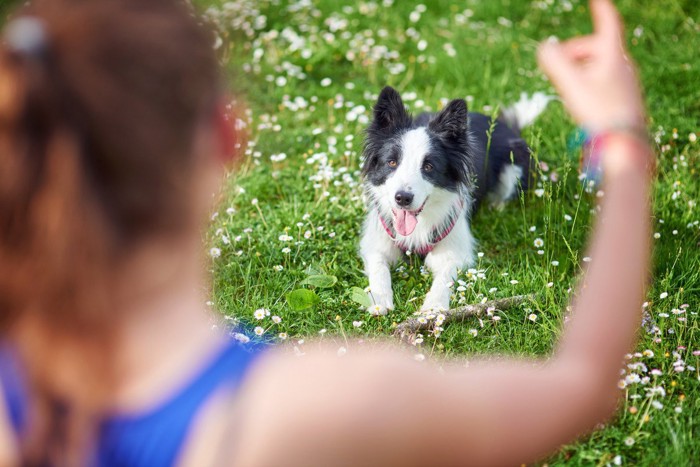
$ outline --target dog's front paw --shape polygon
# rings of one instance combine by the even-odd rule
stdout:
[[[445,296],[436,296],[438,295],[430,292],[426,295],[426,299],[420,309],[420,311],[424,313],[431,312],[437,312],[444,311],[449,309],[449,295]]]
[[[379,304],[375,304],[368,307],[367,310],[371,315],[376,316],[383,316],[387,314],[389,310],[390,309],[386,307]]]
[[[386,315],[389,311],[394,309],[393,296],[391,292],[385,293],[369,292],[369,298],[372,304],[367,309],[368,312],[373,315]]]

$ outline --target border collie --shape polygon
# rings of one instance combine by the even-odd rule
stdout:
[[[519,102],[504,110],[495,122],[489,117],[478,113],[468,112],[466,102],[461,99],[452,100],[437,114],[422,113],[414,119],[408,112],[398,92],[390,87],[384,87],[373,109],[373,119],[366,131],[362,170],[364,189],[368,209],[360,244],[360,252],[369,281],[371,305],[368,311],[374,314],[384,314],[394,307],[390,267],[406,254],[414,254],[424,258],[426,267],[433,273],[433,282],[420,311],[448,309],[452,285],[459,269],[473,265],[475,244],[470,228],[470,218],[484,199],[497,207],[517,195],[520,190],[527,190],[532,173],[530,149],[520,135],[520,129],[533,122],[552,98],[539,92],[529,99],[523,94]]]

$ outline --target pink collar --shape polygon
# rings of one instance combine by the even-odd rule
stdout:
[[[419,248],[412,250],[412,252],[422,257],[425,256],[433,250],[435,246],[449,234],[455,225],[464,207],[462,200],[458,200],[455,204],[449,216],[449,223],[443,223],[444,228],[436,227],[431,234],[431,239],[428,244],[420,246]],[[403,242],[396,239],[396,235],[391,221],[384,218],[378,209],[378,216],[383,227],[386,232],[392,239],[398,248],[405,253],[410,250]]]

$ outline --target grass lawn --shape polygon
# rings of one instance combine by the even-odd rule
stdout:
[[[260,0],[194,0],[221,31],[217,45],[234,89],[250,111],[244,118],[251,136],[241,168],[230,174],[207,239],[212,256],[213,306],[229,317],[260,328],[268,339],[292,341],[302,349],[304,339],[319,338],[353,350],[349,339],[387,337],[395,324],[415,313],[431,281],[415,258],[397,268],[393,274],[396,310],[385,317],[370,317],[352,297],[367,284],[357,250],[363,208],[359,171],[363,133],[379,90],[387,83],[399,89],[412,111],[437,110],[450,98],[465,97],[471,110],[496,114],[499,105],[517,100],[521,92],[554,91],[535,66],[536,43],[554,34],[563,38],[591,31],[586,1],[578,0],[440,0],[421,3],[394,0],[359,2]],[[647,305],[655,329],[641,330],[637,352],[629,356],[620,378],[624,400],[614,420],[577,444],[566,446],[545,462],[550,465],[698,465],[700,461],[700,396],[699,380],[700,356],[700,217],[698,171],[700,164],[700,67],[700,4],[695,0],[617,1],[625,21],[630,52],[639,65],[660,163],[654,198],[655,254]],[[453,305],[534,292],[538,297],[526,306],[460,324],[448,325],[439,336],[426,334],[414,344],[416,356],[489,354],[544,355],[552,350],[576,277],[585,263],[585,245],[595,214],[596,193],[587,193],[578,178],[577,154],[568,147],[574,126],[556,101],[524,134],[541,165],[537,187],[499,212],[483,209],[472,223],[481,253],[475,269],[462,272],[455,287]],[[308,291],[293,294],[300,302],[318,300],[312,308],[287,301],[288,294],[300,288]],[[271,313],[259,321],[253,313],[263,307]]]

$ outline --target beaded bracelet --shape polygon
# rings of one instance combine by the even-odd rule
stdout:
[[[593,133],[582,128],[578,128],[575,141],[582,151],[580,168],[584,181],[594,185],[598,185],[602,179],[603,173],[602,166],[604,149],[609,138],[618,135],[622,135],[627,137],[639,144],[645,147],[649,145],[649,138],[648,133],[645,128],[634,126],[614,126],[602,131]]]

